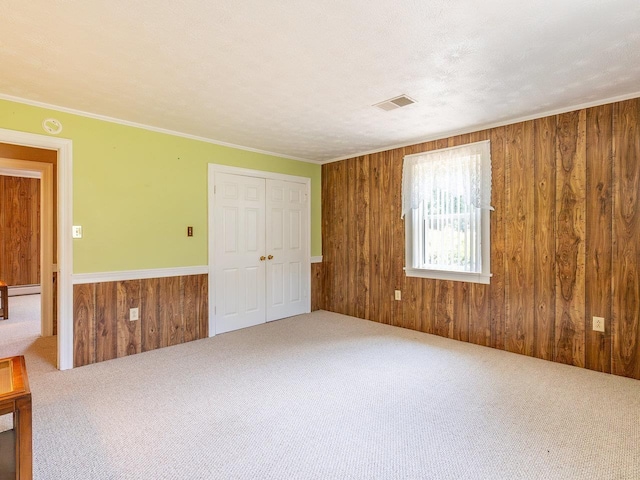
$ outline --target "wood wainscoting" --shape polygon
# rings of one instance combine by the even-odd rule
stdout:
[[[549,360],[640,379],[640,99],[634,99],[354,158],[322,165],[323,293],[321,307],[328,310]],[[492,165],[491,263],[492,279],[489,285],[404,277],[404,224],[401,218],[401,180],[404,155],[473,142],[491,139]],[[592,331],[592,316],[605,317],[605,333]],[[402,301],[393,301],[395,289],[402,290]]]
[[[311,266],[311,311],[315,311],[323,308],[323,290],[322,286],[323,278],[323,272],[322,263],[320,262],[318,263],[312,263]]]
[[[183,276],[95,283],[74,285],[74,366],[76,367],[208,337],[208,274]],[[139,320],[129,321],[130,308],[139,308]]]

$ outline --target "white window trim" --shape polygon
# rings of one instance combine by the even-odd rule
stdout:
[[[406,264],[404,269],[406,277],[426,278],[484,284],[490,284],[491,277],[490,244],[490,209],[486,208],[480,209],[481,235],[481,240],[480,240],[482,272],[467,272],[447,270],[440,270],[425,268],[416,268],[412,265],[414,257],[413,253],[415,240],[413,233],[413,227],[414,221],[411,215],[405,216],[405,258]],[[416,154],[409,156],[420,155],[424,155],[424,153]]]
[[[490,284],[491,273],[464,272],[456,271],[413,268],[411,264],[413,257],[414,240],[413,233],[413,219],[409,221],[405,220],[405,247],[406,257],[405,275],[408,277],[427,278],[485,284]],[[490,210],[483,209],[481,212],[481,246],[482,272],[490,272]]]

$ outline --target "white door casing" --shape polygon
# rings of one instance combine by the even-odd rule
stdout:
[[[57,362],[59,370],[73,369],[73,290],[71,277],[73,270],[73,246],[71,234],[73,203],[72,186],[72,140],[67,139],[5,129],[0,129],[0,142],[31,147],[56,150],[58,155],[57,187],[58,195],[58,250],[57,254],[58,276],[58,315]]]
[[[310,178],[209,164],[209,302],[209,336],[228,331],[310,311]],[[262,209],[258,207],[254,200],[262,184]],[[262,212],[262,233],[260,233],[260,212]],[[262,252],[257,251],[261,241]],[[269,286],[275,277],[275,286]],[[255,291],[259,297],[252,296]],[[248,239],[253,235],[255,240]]]

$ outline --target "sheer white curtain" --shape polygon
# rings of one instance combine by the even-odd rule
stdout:
[[[491,172],[490,141],[485,141],[412,155],[404,156],[402,195],[402,217],[412,209],[417,209],[426,198],[431,196],[436,188],[445,190],[456,196],[463,196],[467,202],[477,208],[493,210],[490,205],[491,185]]]
[[[484,141],[405,157],[403,167],[402,215],[408,215],[413,223],[413,268],[427,268],[444,270],[474,272],[481,271],[481,209],[490,209],[491,179],[490,142]]]

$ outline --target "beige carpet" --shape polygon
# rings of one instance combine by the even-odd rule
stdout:
[[[49,368],[33,346],[27,352],[34,401],[34,479],[530,479],[640,479],[640,381],[606,375],[321,311],[182,345],[63,372]]]
[[[57,351],[56,346],[56,337],[50,337],[46,338],[40,337],[41,330],[40,303],[40,295],[32,295],[9,297],[10,315],[8,319],[0,319],[0,358],[18,355],[26,355],[29,362],[28,370],[30,375],[40,371],[52,371],[56,364]],[[13,428],[12,420],[10,415],[0,416],[0,432]]]

